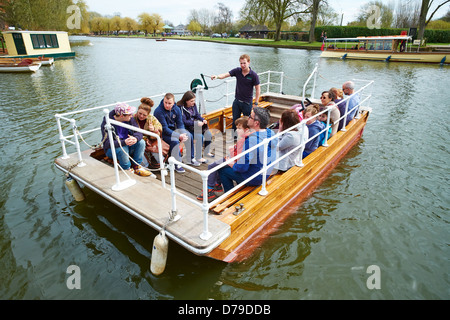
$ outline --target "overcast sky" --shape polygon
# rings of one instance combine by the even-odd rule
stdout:
[[[161,15],[163,19],[171,22],[175,25],[182,24],[186,24],[189,13],[193,9],[200,9],[217,10],[217,3],[221,2],[232,10],[234,19],[238,18],[239,12],[245,2],[244,0],[150,0],[85,0],[89,8],[89,11],[94,11],[104,15],[112,15],[117,12],[120,12],[122,17],[129,17],[136,19],[139,14],[144,12],[151,13],[157,13]],[[361,6],[370,0],[327,0],[330,4],[339,15],[343,15],[343,25],[347,25],[347,22],[355,20],[356,16]],[[433,18],[438,18],[443,16],[449,10],[450,5],[444,5]],[[385,3],[395,3],[399,0],[381,0]]]

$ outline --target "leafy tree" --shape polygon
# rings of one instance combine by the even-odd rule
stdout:
[[[198,21],[192,20],[187,27],[187,31],[188,30],[193,34],[200,33],[202,30],[200,23]]]
[[[128,35],[130,35],[132,31],[137,31],[138,27],[138,23],[133,19],[129,17],[126,17],[122,19],[121,24],[123,30],[128,31]]]
[[[420,13],[418,29],[419,29],[418,35],[418,39],[423,40],[425,29],[427,25],[431,20],[435,13],[445,4],[450,2],[450,0],[440,1],[440,2],[437,6],[434,11],[432,11],[427,20],[427,17],[434,0],[422,0],[422,4]]]

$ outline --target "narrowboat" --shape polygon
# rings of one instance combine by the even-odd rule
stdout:
[[[394,36],[372,36],[352,38],[328,38],[324,41],[323,50],[320,57],[327,58],[349,59],[362,60],[368,60],[390,62],[434,63],[442,64],[449,64],[448,56],[450,55],[450,52],[413,51],[411,48],[412,40],[412,36],[402,35]]]
[[[8,31],[4,31],[3,36],[8,55],[2,57],[15,58],[37,58],[42,57],[58,59],[74,58],[76,53],[71,50],[68,33],[63,31],[35,31],[12,30]]]
[[[172,157],[156,171],[152,171],[153,177],[129,176],[121,170],[115,159],[105,159],[98,147],[90,146],[101,141],[100,123],[115,104],[102,106],[55,115],[63,154],[55,159],[55,166],[67,175],[67,179],[77,182],[72,195],[82,194],[82,187],[91,189],[139,220],[158,231],[158,236],[166,237],[195,254],[226,262],[241,261],[249,256],[265,238],[297,208],[329,174],[350,149],[356,144],[362,135],[370,113],[371,81],[362,81],[355,92],[360,98],[357,115],[337,133],[302,161],[300,166],[295,166],[284,172],[274,173],[258,187],[246,186],[244,182],[225,193],[218,193],[219,197],[210,202],[204,196],[202,201],[196,200],[199,193],[207,194],[207,178],[209,174],[253,150],[248,150],[213,169],[208,170],[207,164],[196,167],[179,162]],[[314,88],[318,70],[317,65],[305,84],[301,95],[287,95],[282,93],[284,73],[269,71],[260,74],[262,92],[267,88],[260,98],[259,106],[270,110],[272,124],[276,123],[284,110],[310,102],[320,104],[319,100],[313,98],[315,90],[308,98],[304,89],[314,80]],[[229,129],[232,121],[230,104],[206,113],[205,89],[207,85],[199,80],[195,81],[197,101],[213,135],[212,149],[216,160],[225,156],[229,147],[234,141],[230,137]],[[90,112],[89,120],[97,113],[98,124],[93,127],[78,122],[84,112]],[[234,77],[227,81],[225,97],[233,91]],[[270,164],[265,160],[259,175],[284,157],[280,157]],[[145,130],[133,128],[142,133],[156,137],[160,143],[159,137]],[[175,172],[175,165],[182,165],[186,173]],[[165,94],[150,96],[155,101],[159,101]],[[305,119],[297,125],[302,131],[306,124]],[[121,125],[106,116],[108,124]],[[125,103],[139,104],[140,98]],[[350,112],[347,98],[342,102],[347,104],[346,113]],[[268,138],[257,146],[261,146],[270,143]],[[282,133],[278,133],[271,138],[277,140]],[[152,251],[152,261],[158,254]],[[329,121],[324,131],[331,127]],[[296,148],[304,148],[305,142]],[[278,89],[270,92],[274,85]],[[68,152],[70,146],[75,152]],[[331,112],[327,109],[321,112]]]

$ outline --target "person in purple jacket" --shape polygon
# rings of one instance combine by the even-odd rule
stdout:
[[[196,104],[196,98],[195,94],[191,91],[186,91],[180,101],[177,102],[177,106],[181,109],[182,117],[183,122],[186,130],[189,131],[192,136],[195,140],[195,157],[198,162],[203,163],[208,162],[202,156],[202,148],[204,144],[205,150],[205,154],[208,154],[209,158],[214,156],[209,151],[209,147],[211,143],[212,136],[208,128],[207,120],[202,117],[198,111]]]
[[[255,101],[254,105],[257,107],[260,96],[260,82],[258,74],[250,68],[250,57],[246,54],[240,56],[239,60],[240,62],[240,67],[235,68],[226,73],[211,76],[211,80],[218,79],[223,79],[229,77],[236,77],[236,82],[235,99],[232,106],[232,112],[233,122],[232,127],[235,132],[236,129],[235,120],[241,117],[241,113],[245,116],[249,116],[252,110],[253,96],[253,88],[255,88]]]
[[[140,165],[143,160],[145,148],[145,142],[142,133],[124,128],[124,127],[112,124],[116,139],[113,141],[117,158],[117,160],[124,171],[132,171],[136,174],[142,176],[149,176],[152,174]],[[124,103],[118,103],[115,107],[109,114],[109,118],[131,126],[139,128],[138,124],[133,116],[136,108]],[[109,158],[113,158],[111,147],[111,143],[106,127],[106,120],[104,117],[101,127],[101,131],[103,134],[103,148],[106,154]],[[129,157],[133,158],[134,162],[132,163]]]

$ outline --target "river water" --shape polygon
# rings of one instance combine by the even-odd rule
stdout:
[[[185,41],[157,42],[153,40],[134,39],[80,38],[74,48],[76,59],[56,61],[53,67],[43,67],[35,74],[0,74],[1,161],[0,194],[0,299],[133,299],[158,300],[201,299],[229,300],[252,299],[260,300],[335,299],[449,299],[449,205],[449,105],[446,93],[450,85],[449,66],[330,60],[319,59],[320,51],[266,48]],[[149,268],[152,245],[156,232],[88,189],[84,189],[87,200],[77,203],[64,185],[64,176],[53,164],[54,159],[62,154],[54,114],[167,92],[184,92],[200,73],[213,74],[225,72],[238,65],[238,58],[243,52],[251,56],[251,66],[258,72],[269,70],[285,72],[284,94],[300,94],[304,82],[315,65],[319,64],[319,91],[339,86],[348,79],[375,79],[371,104],[373,110],[362,138],[311,197],[244,262],[228,264],[193,255],[171,241],[166,271],[160,276],[152,275]],[[69,289],[67,267],[77,265],[80,271],[81,289]],[[101,117],[92,115],[88,122],[101,124]],[[379,289],[371,287],[369,283],[379,283]]]

